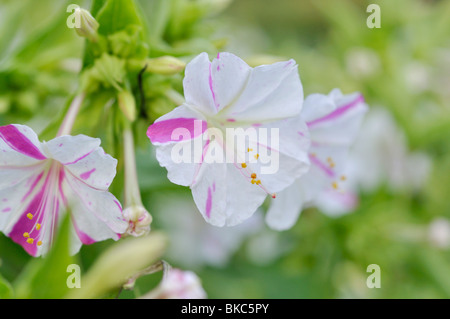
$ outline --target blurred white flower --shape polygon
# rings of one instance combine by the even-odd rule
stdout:
[[[183,271],[179,269],[170,269],[164,276],[160,284],[153,290],[140,298],[145,299],[206,299],[207,295],[203,288],[200,280],[196,274],[190,271]]]
[[[405,81],[409,91],[416,94],[421,93],[426,90],[430,87],[430,71],[428,67],[424,64],[420,62],[414,61],[416,62],[411,62],[407,64],[404,71]]]
[[[166,253],[166,259],[172,263],[192,269],[196,269],[206,265],[221,267],[225,266],[234,253],[239,249],[243,241],[264,226],[264,222],[262,218],[261,214],[257,213],[244,223],[233,227],[219,228],[213,226],[205,222],[192,200],[189,196],[172,196],[168,197],[162,197],[161,200],[153,200],[157,207],[153,209],[161,226],[171,239],[171,242]]]
[[[346,55],[346,66],[348,73],[357,78],[366,78],[375,75],[381,66],[381,62],[377,52],[371,49],[357,47],[359,48],[353,48],[348,51]]]
[[[404,132],[397,125],[393,117],[388,110],[381,108],[373,108],[367,114],[358,138],[353,148],[351,159],[352,163],[349,169],[349,175],[355,184],[366,191],[371,191],[386,181],[392,191],[404,189],[411,189],[416,190],[420,188],[425,181],[429,173],[431,166],[431,160],[425,153],[419,152],[410,152],[407,145],[407,140]]]
[[[428,228],[428,238],[431,243],[435,246],[439,248],[446,248],[450,247],[450,221],[444,218],[437,218],[431,222]]]

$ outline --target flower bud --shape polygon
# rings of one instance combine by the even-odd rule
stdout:
[[[74,13],[75,15],[75,30],[79,36],[84,37],[88,39],[93,42],[97,42],[98,38],[98,34],[97,31],[99,27],[99,23],[96,20],[90,13],[90,12],[82,8],[76,8]]]
[[[126,229],[126,234],[131,236],[138,237],[150,233],[150,226],[152,222],[152,217],[149,213],[144,207],[135,205],[137,206],[133,206],[126,208],[123,212],[124,218],[128,221],[129,225],[127,231]]]
[[[132,122],[136,119],[136,105],[135,100],[133,96],[129,91],[125,90],[121,90],[118,94],[117,99],[118,97],[118,103],[121,110],[128,120]]]
[[[162,57],[147,59],[146,62],[148,72],[164,75],[173,75],[180,72],[185,68],[186,64],[182,61],[174,57],[170,56],[162,56]]]
[[[203,288],[200,280],[195,273],[188,271],[183,271],[179,269],[170,269],[164,277],[161,283],[154,290],[141,297],[144,299],[206,299],[207,297],[206,293]]]

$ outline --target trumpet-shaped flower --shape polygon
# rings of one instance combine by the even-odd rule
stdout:
[[[147,135],[156,147],[156,155],[160,165],[168,169],[168,177],[173,183],[190,187],[197,207],[207,222],[217,226],[230,226],[238,224],[250,217],[263,202],[268,194],[273,197],[307,171],[309,164],[307,150],[309,143],[307,127],[298,116],[302,108],[303,92],[296,64],[293,60],[251,68],[241,59],[230,53],[220,53],[211,63],[206,53],[201,53],[186,66],[184,82],[185,103],[160,118],[148,128]]]
[[[341,190],[340,184],[346,182],[346,176],[342,174],[345,169],[347,154],[357,135],[362,119],[368,108],[361,94],[357,93],[343,95],[340,90],[334,89],[329,95],[315,94],[310,95],[305,99],[304,108],[300,116],[305,120],[309,129],[311,144],[309,151],[309,156],[311,163],[311,167],[307,174],[297,180],[285,190],[279,194],[277,201],[273,201],[267,213],[266,220],[270,227],[279,230],[288,229],[294,225],[304,205],[311,205],[320,196],[326,193],[330,196]]]
[[[115,176],[117,161],[105,153],[100,146],[100,140],[81,135],[75,136],[66,135],[57,137],[47,142],[40,142],[32,129],[22,125],[9,125],[0,127],[0,230],[25,249],[32,257],[44,254],[50,249],[60,222],[67,211],[71,213],[71,252],[76,253],[82,245],[111,238],[117,240],[127,227],[127,223],[123,220],[121,205],[107,189]]]

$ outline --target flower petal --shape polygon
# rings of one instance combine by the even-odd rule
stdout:
[[[271,121],[296,116],[301,112],[303,97],[303,91],[298,72],[298,68],[294,60],[290,60],[286,62],[280,62],[269,65],[259,66],[253,69],[250,75],[245,89],[235,102],[231,105],[227,111],[230,117],[238,119],[240,121]]]
[[[0,127],[0,167],[19,166],[30,165],[34,164],[38,161],[44,160],[47,158],[41,148],[41,144],[39,141],[37,136],[31,128],[23,125],[8,125]]]
[[[301,212],[304,203],[302,189],[298,181],[295,182],[277,195],[277,198],[272,201],[266,215],[266,222],[270,228],[280,231],[289,229],[295,224]]]
[[[119,234],[124,233],[128,225],[126,221],[123,219],[121,206],[117,199],[109,192],[98,190],[88,186],[77,178],[67,174],[64,179],[63,188],[64,195],[67,203],[70,208],[74,230],[78,238],[83,244],[87,244],[112,238],[116,240],[120,238]]]
[[[187,64],[185,71],[185,77],[183,81],[184,93],[186,103],[197,110],[202,113],[211,115],[216,113],[217,111],[214,100],[215,99],[212,83],[210,86],[211,80],[211,64],[209,60],[208,54],[204,52],[199,55]]]

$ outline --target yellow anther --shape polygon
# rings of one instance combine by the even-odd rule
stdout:
[[[36,223],[36,229],[39,230],[40,230],[41,226],[42,225],[38,223],[37,225]]]
[[[42,241],[38,241],[37,244],[37,246],[41,246],[42,245]]]
[[[255,179],[257,177],[256,173],[252,173],[251,176],[252,179]]]
[[[254,150],[252,148],[248,148],[247,151],[250,152]]]
[[[255,159],[258,159],[259,158],[259,154],[255,154],[257,155],[254,155]]]
[[[30,213],[29,213],[25,216],[27,216],[27,219],[28,217],[31,221],[33,217],[34,216]]]
[[[27,243],[32,244],[33,244],[34,240],[33,238],[28,238],[27,241]]]
[[[253,184],[255,184],[256,180],[254,179],[252,179],[251,182]]]
[[[345,181],[347,179],[345,175],[343,175],[340,177],[341,181]]]
[[[334,162],[330,162],[330,164],[329,164],[331,168],[334,168],[335,167],[335,163]]]
[[[258,180],[255,182],[257,185],[261,184],[261,182],[262,181]]]
[[[29,233],[27,232],[26,231],[23,235],[23,237],[28,238],[29,237]]]
[[[247,164],[246,163],[242,163],[241,166],[242,168],[246,168],[247,166]]]
[[[337,182],[333,182],[332,185],[333,189],[337,189],[338,187],[338,186]]]
[[[333,162],[332,158],[330,157],[328,157],[327,160],[329,163]]]

